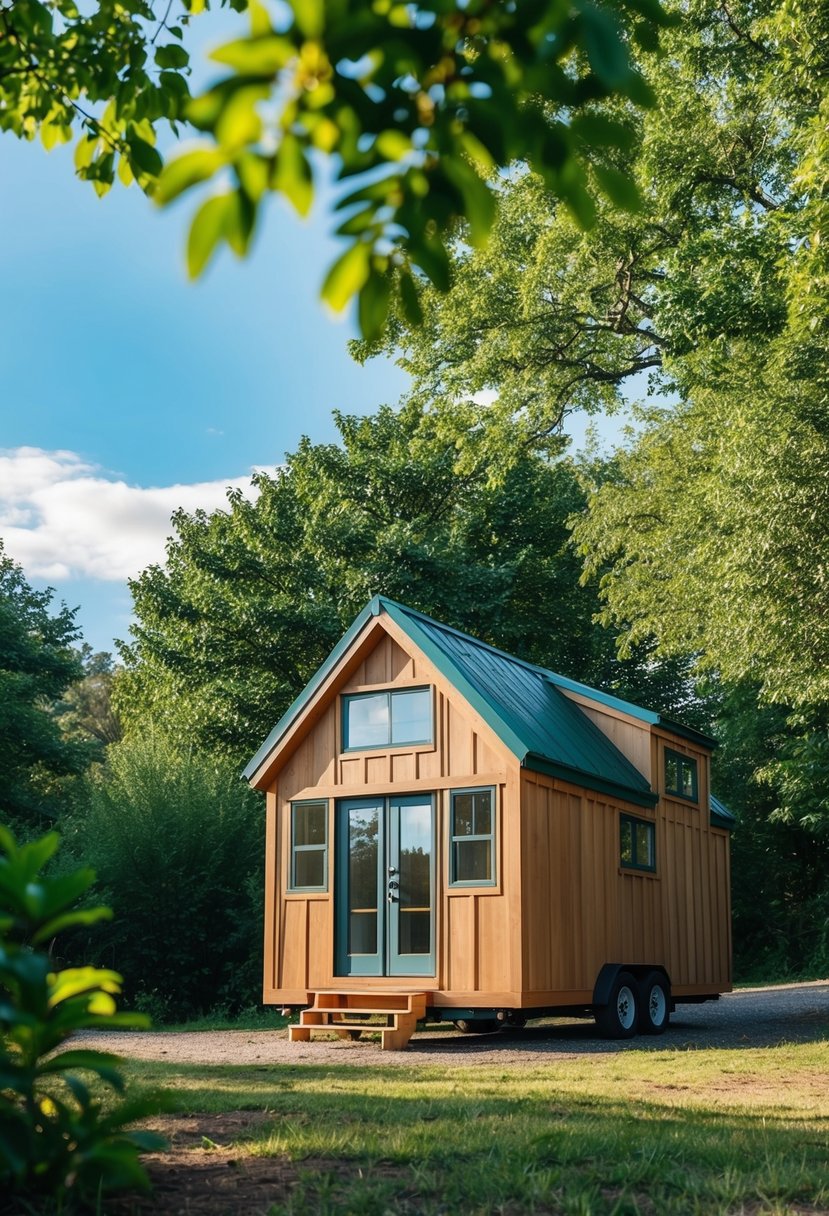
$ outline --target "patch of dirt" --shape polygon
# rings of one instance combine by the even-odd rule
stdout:
[[[248,1155],[243,1143],[275,1120],[268,1112],[233,1111],[215,1115],[173,1116],[152,1120],[152,1128],[167,1136],[169,1149],[142,1156],[153,1188],[153,1194],[121,1196],[109,1199],[105,1207],[106,1216],[253,1216],[266,1216],[273,1205],[285,1205],[297,1183],[312,1175],[349,1181],[363,1172],[360,1167],[329,1159],[304,1159],[296,1163],[285,1157]],[[382,1163],[374,1168],[373,1174],[398,1179],[407,1172]]]

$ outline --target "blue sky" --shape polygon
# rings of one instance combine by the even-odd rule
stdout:
[[[274,467],[305,433],[317,442],[334,438],[331,409],[367,414],[383,402],[396,402],[406,386],[402,373],[388,361],[361,368],[346,353],[352,325],[325,312],[316,298],[323,271],[336,247],[326,234],[331,225],[324,212],[303,224],[278,200],[269,209],[252,258],[241,263],[225,251],[198,284],[187,282],[182,255],[190,200],[161,213],[136,189],[115,188],[102,200],[73,174],[71,147],[45,151],[0,134],[0,277],[5,305],[0,332],[0,536],[35,586],[54,585],[58,598],[75,607],[86,639],[97,649],[111,649],[113,636],[126,637],[131,604],[125,578],[162,556],[169,515],[177,505],[220,507],[227,484],[247,484],[252,467]]]
[[[57,600],[76,608],[84,638],[96,649],[113,649],[113,638],[128,638],[131,602],[126,580],[154,561],[162,561],[172,511],[221,508],[228,485],[247,486],[254,467],[273,468],[305,433],[318,442],[335,438],[332,409],[364,414],[398,400],[407,385],[403,373],[387,360],[360,367],[347,355],[350,321],[333,319],[318,302],[318,287],[336,249],[324,207],[303,224],[280,200],[270,204],[252,256],[242,263],[224,250],[202,281],[192,285],[185,276],[183,253],[190,199],[162,213],[136,189],[115,188],[102,200],[74,176],[71,145],[49,152],[0,133],[0,280],[5,307],[0,324],[0,537],[36,587],[54,586]],[[222,11],[193,26],[196,77],[205,80],[205,45],[236,34],[242,18]]]

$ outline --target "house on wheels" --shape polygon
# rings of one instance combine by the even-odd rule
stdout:
[[[462,1029],[488,1029],[554,1013],[592,1014],[606,1036],[663,1032],[675,1003],[712,999],[731,988],[729,832],[734,819],[710,793],[711,739],[660,715],[513,657],[389,599],[376,596],[359,616],[253,758],[244,775],[267,796],[264,1001],[303,1010],[294,1040],[324,1031],[353,1036],[380,1026],[384,1048],[404,1047],[420,1018],[455,1021]]]

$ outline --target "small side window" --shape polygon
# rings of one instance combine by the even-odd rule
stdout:
[[[452,791],[451,796],[450,823],[450,885],[495,885],[495,792],[493,788]]]
[[[655,825],[652,821],[642,820],[626,815],[620,815],[620,864],[624,868],[650,872],[656,872],[655,834]]]
[[[291,850],[289,891],[326,891],[328,887],[328,805],[325,800],[291,803]]]
[[[698,801],[697,763],[695,759],[665,748],[665,792],[673,796],[683,798],[694,802]]]

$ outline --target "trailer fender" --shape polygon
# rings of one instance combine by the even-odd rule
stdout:
[[[670,978],[664,967],[660,965],[633,965],[622,963],[606,963],[602,967],[595,982],[592,1001],[593,1006],[604,1007],[609,1003],[614,984],[620,971],[625,971],[631,974],[640,981],[648,974],[654,971],[661,973],[665,978],[670,993]],[[673,1008],[673,1000],[670,1007]]]
[[[628,969],[622,963],[605,963],[599,973],[594,986],[592,1001],[592,1005],[602,1007],[608,1005],[614,983],[620,971]]]

